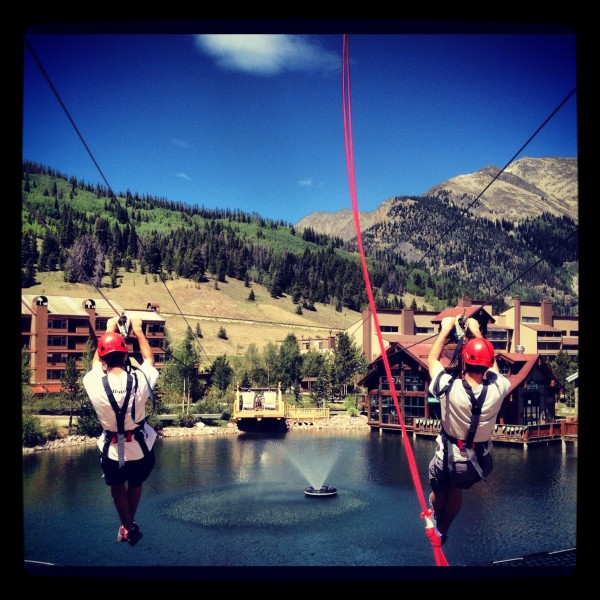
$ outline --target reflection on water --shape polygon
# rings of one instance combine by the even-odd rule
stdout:
[[[116,542],[118,522],[109,491],[101,477],[95,445],[23,456],[23,470],[25,559],[74,566],[162,566],[166,567],[291,566],[374,567],[435,566],[432,549],[424,531],[425,526],[401,435],[360,432],[307,431],[273,435],[207,436],[158,440],[156,469],[146,484],[137,518],[145,537],[135,548]],[[450,565],[466,565],[508,559],[536,552],[552,552],[576,546],[576,519],[577,445],[558,443],[537,448],[494,447],[495,469],[487,481],[464,493],[463,506],[443,550]],[[435,445],[432,439],[410,439],[422,486],[427,495],[427,466]],[[337,496],[311,499],[302,492],[309,485],[319,489],[323,484],[337,487]],[[85,532],[85,545],[72,536],[73,531]]]

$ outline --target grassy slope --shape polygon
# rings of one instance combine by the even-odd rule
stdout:
[[[295,313],[296,307],[288,296],[274,300],[263,286],[251,284],[257,299],[253,302],[247,300],[250,290],[240,281],[232,279],[225,283],[219,282],[219,289],[215,289],[214,281],[198,284],[184,278],[166,282],[154,281],[152,276],[135,273],[124,273],[121,286],[114,289],[106,287],[99,288],[103,296],[118,303],[125,308],[143,310],[149,302],[160,304],[160,314],[165,318],[169,339],[175,344],[182,339],[189,323],[195,334],[197,322],[201,327],[202,364],[208,364],[217,356],[225,354],[229,357],[244,354],[250,343],[255,343],[260,351],[267,342],[281,342],[289,333],[293,333],[298,339],[319,336],[324,337],[344,330],[359,322],[361,318],[360,313],[345,309],[337,313],[334,307],[316,303],[316,311],[304,311],[302,316]],[[22,290],[24,294],[64,295],[73,297],[98,298],[102,297],[93,286],[67,283],[63,280],[62,272],[38,273],[36,278],[39,284]],[[228,339],[222,340],[216,336],[221,327],[225,328]],[[229,319],[240,319],[254,321],[250,323],[233,321]]]

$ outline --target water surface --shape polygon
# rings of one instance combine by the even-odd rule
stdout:
[[[23,456],[24,523],[24,559],[72,567],[135,567],[225,569],[240,567],[355,567],[367,571],[381,567],[435,567],[433,551],[429,541],[401,435],[373,432],[320,430],[271,435],[209,436],[160,439],[157,443],[157,464],[145,488],[137,516],[144,538],[133,548],[115,541],[119,522],[107,487],[102,479],[96,446],[76,447]],[[537,552],[550,552],[576,547],[577,445],[556,443],[524,448],[494,446],[495,469],[489,479],[464,493],[463,507],[450,532],[444,553],[451,566],[463,566],[514,558]],[[410,438],[423,490],[428,496],[427,466],[435,445],[432,439]],[[309,484],[316,488],[324,484],[338,488],[336,497],[311,499],[302,492]],[[71,532],[81,532],[82,539]]]

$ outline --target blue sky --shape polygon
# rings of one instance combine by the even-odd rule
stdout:
[[[343,29],[313,27],[309,35],[292,27],[256,35],[249,28],[231,33],[214,32],[198,23],[194,28],[106,29],[101,27],[31,28],[25,36],[23,64],[23,157],[93,184],[105,182],[30,51],[38,58],[113,192],[135,192],[209,208],[231,208],[294,224],[312,212],[351,209],[343,130],[341,57]],[[512,27],[510,34],[498,28],[404,28],[349,33],[353,143],[358,205],[361,211],[374,211],[384,200],[397,195],[419,195],[444,180],[491,165],[503,168],[577,85],[576,32]],[[577,157],[577,96],[576,92],[518,157]]]

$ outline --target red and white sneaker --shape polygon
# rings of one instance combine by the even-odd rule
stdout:
[[[122,525],[119,528],[117,536],[117,542],[128,542],[132,546],[133,546],[142,539],[143,535],[139,529],[139,525],[134,522],[132,529],[128,530]]]
[[[127,531],[124,527],[123,525],[120,525],[117,536],[117,541],[120,542],[127,542]]]

